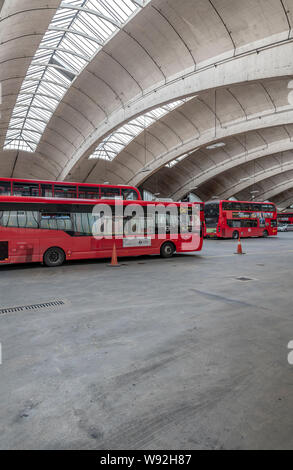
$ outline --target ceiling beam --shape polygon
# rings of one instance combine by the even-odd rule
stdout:
[[[73,10],[92,15],[112,24],[114,26],[120,29],[122,28],[122,25],[116,21],[102,14],[95,10],[90,9],[83,7],[79,7],[66,3],[61,3],[60,7],[58,8],[62,9]]]

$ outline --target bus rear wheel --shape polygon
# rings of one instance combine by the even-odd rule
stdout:
[[[263,233],[263,237],[266,238],[269,236],[268,232],[266,229]]]
[[[239,232],[238,231],[234,231],[232,235],[233,240],[234,239],[238,239],[239,237]]]
[[[161,256],[164,258],[171,258],[173,255],[175,251],[175,248],[173,244],[171,243],[166,243],[162,245],[161,250]]]
[[[53,247],[48,249],[44,255],[43,259],[44,263],[47,267],[56,267],[60,266],[64,263],[65,259],[65,254],[63,250],[57,247]]]

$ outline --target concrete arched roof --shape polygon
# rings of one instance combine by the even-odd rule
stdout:
[[[271,177],[263,180],[259,183],[252,187],[259,192],[255,195],[263,200],[272,200],[281,193],[293,187],[293,173],[292,169],[283,173],[283,172],[278,173]],[[249,191],[245,190],[238,194],[245,196],[245,194],[249,194]]]
[[[143,168],[151,173],[161,168],[160,173],[165,184],[168,176],[187,165],[190,159],[194,164],[197,158],[201,160],[208,158],[202,155],[210,152],[204,151],[204,147],[214,140],[224,141],[234,135],[229,141],[237,155],[243,154],[245,148],[260,148],[266,153],[268,146],[278,142],[280,138],[277,125],[282,126],[281,133],[281,140],[290,140],[289,131],[292,120],[292,109],[288,102],[288,78],[237,85],[227,88],[222,88],[217,91],[217,118],[215,131],[214,91],[202,93],[195,98],[188,101],[148,128],[146,134],[142,133],[135,139],[111,162],[107,163],[107,176],[118,182],[123,178],[125,182],[133,184],[140,184],[150,173],[141,173]],[[94,181],[104,166],[104,162],[96,161],[96,167],[92,168],[92,160],[83,167],[85,171],[85,180]],[[164,168],[166,164],[176,158],[192,151],[190,156],[168,171]],[[223,154],[228,164],[232,154],[225,147],[217,152]],[[174,194],[176,187],[170,187],[170,193]],[[247,137],[240,132],[244,130],[249,133]],[[215,159],[211,159],[211,167],[215,166]],[[275,131],[265,129],[271,128],[274,123]],[[200,165],[197,169],[197,175],[200,176]],[[221,167],[214,171],[223,171]],[[231,165],[238,163],[230,161]],[[144,150],[147,143],[147,152]]]
[[[293,130],[292,126],[279,126],[279,127],[267,129],[267,135],[263,135],[263,131],[251,131],[245,135],[241,134],[225,140],[225,147],[217,149],[211,150],[204,148],[192,153],[190,156],[173,167],[165,167],[160,170],[160,174],[148,179],[144,186],[151,191],[157,192],[156,184],[159,176],[159,180],[164,181],[164,195],[170,195],[176,199],[180,199],[190,192],[194,192],[199,187],[208,183],[213,183],[218,176],[226,172],[231,172],[248,162],[253,162],[260,158],[263,165],[267,165],[266,158],[270,155],[276,155],[282,152],[289,155],[289,160],[292,158],[291,153],[286,151],[293,151]],[[274,135],[274,140],[264,142],[265,137],[271,134]],[[255,173],[251,171],[250,175]]]
[[[236,167],[232,170],[224,172],[204,185],[200,186],[196,191],[205,201],[216,195],[221,199],[228,199],[234,196],[240,200],[250,200],[255,191],[255,197],[260,198],[264,200],[269,199],[274,196],[283,191],[282,184],[287,182],[288,175],[292,174],[293,166],[293,150],[285,152],[280,152],[248,162]]]
[[[0,134],[0,175],[73,180],[122,182],[131,184],[158,185],[161,192],[180,196],[182,191],[189,188],[191,174],[197,179],[204,193],[217,175],[233,173],[246,157],[240,140],[251,141],[250,160],[261,158],[264,163],[269,155],[275,154],[279,144],[285,153],[290,149],[293,110],[288,101],[288,87],[293,75],[292,55],[293,51],[293,0],[180,0],[128,1],[133,3],[132,14],[122,23],[116,24],[112,17],[113,33],[96,51],[76,75],[45,126],[35,152],[26,152],[21,149],[2,150],[18,94],[35,53],[61,4],[60,0],[5,0],[0,13],[0,80],[2,84],[2,114]],[[94,161],[87,159],[102,140],[113,131],[132,119],[166,103],[170,103],[187,97],[191,99],[162,118],[136,137],[113,161]],[[210,143],[224,140],[227,145],[213,155],[205,149]],[[164,166],[189,151],[189,156],[170,169]],[[263,143],[253,145],[253,141],[264,139]],[[230,158],[227,146],[233,147]],[[85,3],[85,9],[94,3]]]
[[[273,198],[273,199],[279,210],[283,211],[290,207],[292,205],[293,197],[293,188],[285,190],[283,192]],[[291,211],[292,213],[292,209],[288,209]]]
[[[236,84],[240,84],[268,78],[279,77],[291,77],[293,73],[293,67],[289,59],[290,55],[293,51],[293,46],[291,39],[286,42],[279,44],[273,49],[265,49],[258,53],[258,48],[254,49],[253,52],[246,55],[225,60],[222,62],[208,65],[192,73],[183,74],[170,82],[162,85],[159,89],[155,88],[144,96],[130,102],[126,108],[121,108],[114,112],[99,125],[96,129],[92,128],[87,138],[80,140],[81,144],[65,166],[64,170],[60,176],[63,180],[73,170],[75,166],[88,157],[94,150],[99,141],[100,141],[113,130],[138,115],[148,110],[168,102],[200,94],[204,90],[215,90],[215,88],[224,87],[228,88]]]

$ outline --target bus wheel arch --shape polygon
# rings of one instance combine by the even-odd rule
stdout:
[[[55,247],[51,247],[46,250],[43,256],[43,262],[45,266],[50,267],[57,267],[62,265],[66,259],[66,256],[64,251],[61,247],[53,246]]]
[[[164,242],[161,247],[160,250],[161,257],[166,258],[171,258],[175,252],[176,251],[176,247],[174,243],[170,241],[166,241],[168,242]]]

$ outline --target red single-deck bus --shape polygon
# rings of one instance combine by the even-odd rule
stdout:
[[[111,257],[113,247],[115,242],[118,256],[132,256],[160,254],[164,257],[170,257],[175,253],[200,251],[202,247],[203,236],[202,227],[204,216],[202,204],[179,203],[172,203],[172,211],[169,210],[170,203],[138,201],[133,202],[129,201],[65,199],[61,200],[41,198],[24,198],[11,196],[9,197],[0,197],[0,264],[40,262],[48,266],[59,266],[66,260],[74,260]],[[181,231],[177,238],[173,238],[173,229],[179,221]],[[99,232],[102,236],[93,236],[95,224],[102,221]],[[93,208],[102,210],[100,216],[93,215]],[[112,212],[106,212],[110,207]],[[165,233],[163,229],[165,224]]]
[[[277,210],[275,205],[271,203],[232,201],[213,201],[205,203],[205,237],[227,238],[252,237],[263,237],[274,236],[278,234],[277,225]]]
[[[107,185],[83,183],[59,182],[6,178],[0,178],[0,196],[36,197],[59,198],[82,198],[80,199],[121,198],[127,200],[142,200],[141,195],[138,189],[132,186],[116,185]]]

